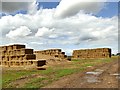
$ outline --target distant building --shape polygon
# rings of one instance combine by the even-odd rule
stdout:
[[[73,50],[72,58],[77,59],[86,59],[89,58],[91,59],[94,58],[92,59],[97,58],[110,58],[111,56],[111,49],[109,48],[98,48],[94,49],[85,49],[77,50]]]

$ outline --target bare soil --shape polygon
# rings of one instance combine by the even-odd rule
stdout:
[[[45,77],[38,74],[32,74],[34,75],[22,77],[13,82],[10,83],[9,86],[13,86],[13,85],[17,88],[22,87],[26,84],[25,83],[29,82],[31,79],[32,78],[43,78]]]
[[[118,68],[120,68],[118,64],[119,64],[120,60],[113,60],[112,62],[108,63],[100,64],[96,66],[92,66],[87,68],[87,69],[82,72],[71,74],[73,75],[68,75],[63,77],[58,80],[51,83],[44,87],[42,88],[118,88],[120,86],[118,82],[120,79],[120,73]],[[11,82],[10,84],[9,82],[9,86],[15,86],[17,88],[22,87],[33,78],[43,78],[47,76],[43,76],[39,74],[33,74],[29,76],[22,77],[16,80]],[[51,63],[53,62],[49,63],[47,67],[49,66],[49,64],[55,67],[55,66],[57,67],[58,65],[62,66],[62,68],[66,67],[65,68],[69,67],[69,64],[72,62],[60,62],[62,63],[56,62]],[[51,78],[53,78],[52,76]]]
[[[118,73],[118,61],[115,60],[114,62],[109,62],[111,63],[107,64],[100,65],[96,67],[91,67],[86,70],[86,71],[70,75],[63,77],[57,81],[54,82],[49,85],[48,85],[42,88],[118,88],[119,85],[118,80],[120,80],[120,73]]]

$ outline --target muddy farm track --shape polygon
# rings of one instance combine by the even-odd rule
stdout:
[[[120,80],[120,73],[118,72],[119,70],[119,65],[118,65],[120,61],[116,56],[115,58],[108,59],[101,59],[97,61],[92,60],[90,61],[72,61],[59,63],[57,62],[51,63],[50,66],[46,66],[47,69],[45,70],[24,70],[8,70],[4,68],[3,73],[3,87],[6,88],[38,88],[36,89],[43,88],[81,88],[118,88],[119,84],[118,85],[118,80]],[[71,74],[70,72],[74,70],[77,70],[77,73],[76,71]],[[93,67],[92,65],[93,63]],[[66,73],[67,71],[67,75]],[[107,61],[104,61],[105,60]],[[98,64],[95,64],[96,63]],[[79,68],[81,69],[78,69]]]
[[[84,72],[70,75],[66,77],[61,78],[60,80],[54,82],[49,85],[48,85],[43,88],[118,88],[118,81],[120,78],[120,76],[118,72],[118,61],[115,60],[115,61],[108,64],[101,65],[97,67],[93,67],[89,69]]]

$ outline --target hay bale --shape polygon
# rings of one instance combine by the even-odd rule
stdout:
[[[36,59],[36,55],[34,54],[25,54],[23,58],[25,60],[27,60]]]
[[[25,48],[25,45],[15,44],[13,46],[13,50],[24,48]]]
[[[46,65],[46,60],[38,60],[37,63],[38,68],[39,67],[45,65]]]

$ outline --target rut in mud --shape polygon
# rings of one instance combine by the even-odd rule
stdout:
[[[66,77],[61,78],[60,80],[56,81],[51,84],[44,87],[45,88],[118,88],[118,80],[120,80],[120,73],[118,73],[118,61],[115,60],[115,61],[108,64],[105,64],[101,66],[95,68],[89,69],[89,70],[82,73],[78,73],[76,74],[70,75]]]

